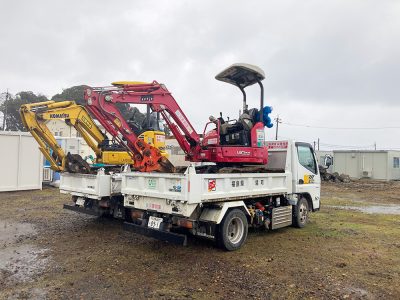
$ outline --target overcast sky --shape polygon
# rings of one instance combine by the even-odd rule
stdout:
[[[240,62],[255,64],[265,71],[265,102],[274,108],[273,117],[280,116],[279,136],[311,142],[320,138],[321,148],[371,147],[376,142],[378,148],[400,148],[400,1],[325,1],[109,1],[105,4],[95,1],[37,1],[2,1],[0,8],[0,93],[8,88],[12,94],[25,89],[51,96],[70,86],[84,84],[95,86],[107,85],[116,80],[158,81],[165,83],[197,130],[201,132],[210,114],[218,115],[221,110],[225,116],[236,117],[241,106],[241,93],[235,87],[215,80],[214,76],[230,64]],[[249,90],[248,106],[258,106],[259,96],[257,86]],[[391,129],[326,129],[317,127],[339,127],[354,128],[399,127]],[[275,138],[275,127],[266,131],[270,138]]]

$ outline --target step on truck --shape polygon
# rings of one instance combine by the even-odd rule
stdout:
[[[162,173],[130,172],[122,174],[121,191],[124,197],[124,204],[127,220],[124,224],[125,230],[171,242],[187,245],[187,233],[215,240],[218,245],[227,250],[236,250],[246,242],[249,227],[273,230],[292,225],[299,228],[305,227],[310,213],[320,209],[320,178],[313,147],[307,143],[286,140],[267,142],[269,153],[268,164],[264,166],[232,167],[220,167],[215,165],[197,166],[192,164],[182,173]]]

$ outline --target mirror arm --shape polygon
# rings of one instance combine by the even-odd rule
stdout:
[[[260,80],[257,79],[257,81],[259,85],[261,90],[261,94],[260,109],[260,120],[258,121],[263,122],[263,114],[264,98],[264,89],[263,85]]]

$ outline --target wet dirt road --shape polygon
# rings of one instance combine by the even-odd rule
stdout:
[[[348,184],[323,184],[322,211],[311,215],[311,221],[305,229],[286,228],[275,232],[251,231],[245,246],[237,252],[225,252],[214,247],[213,243],[205,240],[190,238],[188,247],[180,247],[122,231],[122,224],[113,220],[96,218],[62,210],[62,204],[69,201],[68,196],[60,195],[57,189],[49,188],[39,191],[0,193],[0,299],[119,299],[242,299],[247,298],[264,299],[268,298],[277,299],[400,299],[400,216],[393,214],[371,214],[340,208],[344,206],[400,205],[399,183],[367,184],[357,182]]]

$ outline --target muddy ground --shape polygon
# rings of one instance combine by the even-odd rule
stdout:
[[[0,193],[0,299],[119,299],[243,299],[247,298],[262,299],[400,299],[400,215],[396,211],[400,205],[400,182],[385,182],[357,181],[349,184],[324,183],[322,190],[322,207],[320,212],[312,214],[310,222],[305,229],[285,228],[275,232],[251,231],[244,247],[236,252],[226,252],[216,248],[213,243],[205,240],[190,238],[188,247],[180,247],[122,231],[122,223],[106,219],[101,219],[63,210],[62,204],[69,201],[69,196],[60,195],[57,189],[49,188],[39,191]],[[375,209],[383,206],[390,209]]]

